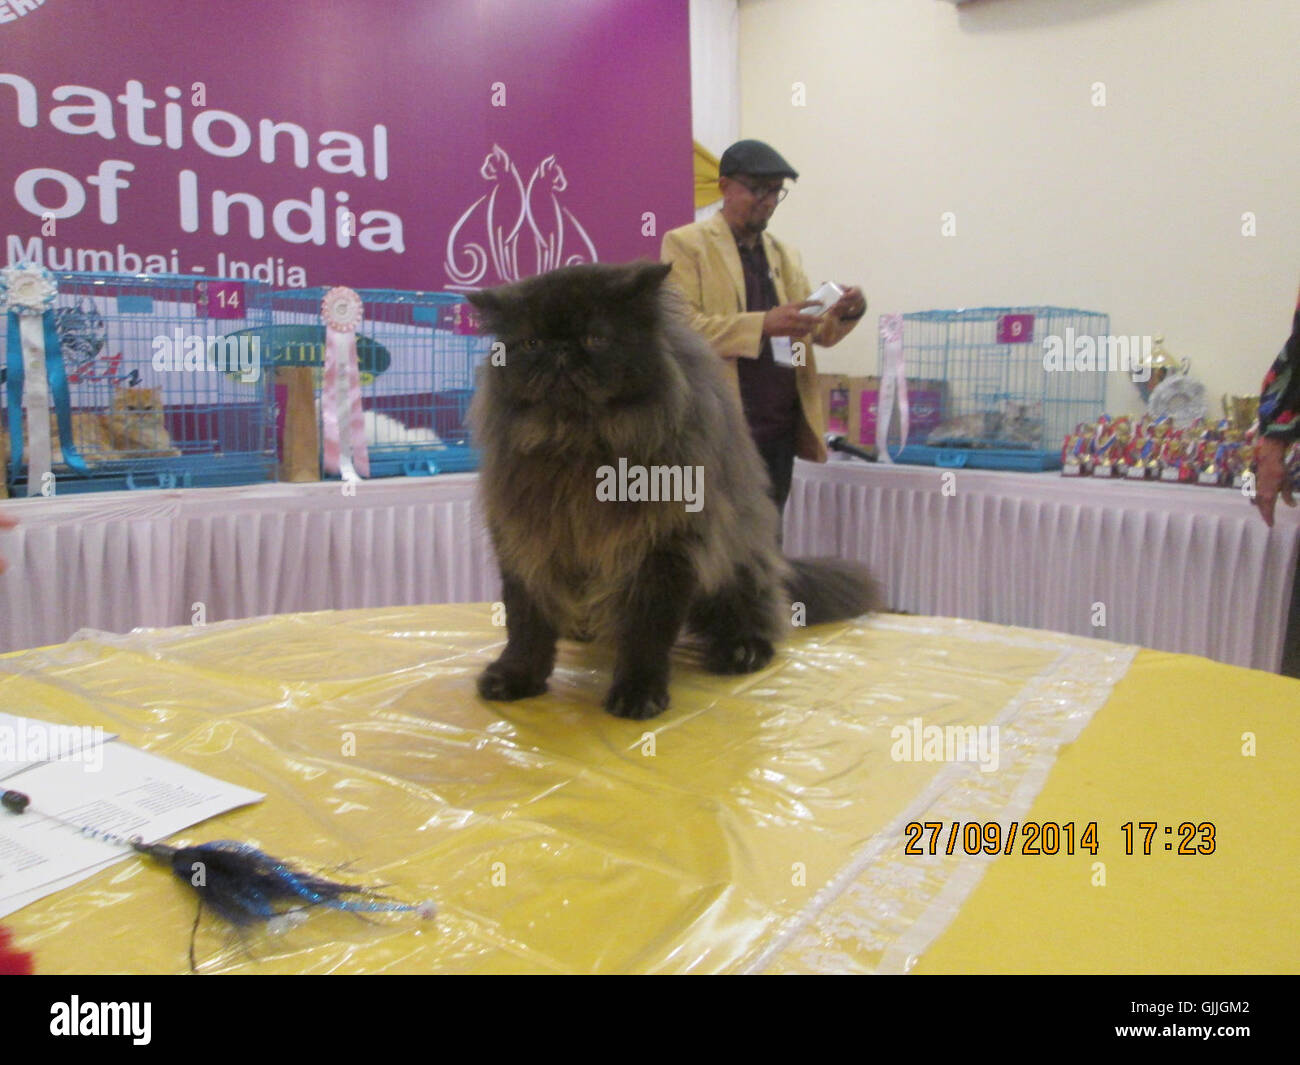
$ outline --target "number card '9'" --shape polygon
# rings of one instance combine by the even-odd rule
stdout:
[[[1029,343],[1033,342],[1034,322],[1034,314],[1008,314],[1000,316],[997,320],[997,342],[1002,344],[1023,343]]]

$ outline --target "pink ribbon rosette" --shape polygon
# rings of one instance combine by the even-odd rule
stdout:
[[[363,318],[363,304],[359,295],[348,287],[334,287],[327,292],[322,303],[322,317],[325,327],[324,371],[322,386],[323,458],[325,471],[351,481],[370,476],[360,389],[356,331]]]
[[[910,428],[910,414],[903,345],[903,314],[887,314],[880,317],[881,375],[876,426],[876,444],[879,460],[886,463],[894,461],[887,448],[895,398],[897,396],[900,418],[900,446],[906,446]]]

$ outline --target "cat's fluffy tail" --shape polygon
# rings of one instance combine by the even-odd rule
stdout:
[[[792,602],[802,602],[805,606],[804,622],[809,625],[846,619],[885,609],[882,589],[862,564],[837,559],[788,559],[793,572],[787,588]]]

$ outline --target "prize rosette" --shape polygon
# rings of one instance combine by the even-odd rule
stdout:
[[[50,424],[51,401],[57,418],[64,463],[77,473],[89,473],[85,463],[75,448],[72,428],[70,394],[53,307],[59,291],[52,273],[35,263],[25,263],[0,269],[0,312],[6,320],[6,379],[8,420],[12,474],[17,477],[26,461],[29,496],[42,494],[52,463]],[[26,408],[28,433],[24,441],[22,409]]]
[[[28,263],[0,269],[0,310],[7,314],[41,317],[53,308],[58,290],[52,274],[38,264]]]
[[[356,331],[364,317],[363,301],[354,290],[341,286],[332,288],[323,297],[321,312],[326,331],[321,406],[323,430],[323,463],[327,473],[338,474],[345,480],[353,481],[369,475],[368,451],[366,446],[356,339]]]
[[[322,317],[327,329],[331,329],[343,333],[354,333],[363,319],[363,303],[359,295],[352,289],[340,286],[329,289],[322,302]]]
[[[895,398],[899,409],[900,449],[907,445],[910,428],[910,412],[903,344],[903,314],[885,314],[880,317],[879,326],[882,357],[882,371],[879,389],[875,442],[880,461],[892,463],[893,459],[888,450],[888,442]]]

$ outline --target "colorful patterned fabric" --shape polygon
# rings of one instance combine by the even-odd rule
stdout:
[[[1292,334],[1263,380],[1259,410],[1259,436],[1289,441],[1300,438],[1300,298],[1298,298]]]

